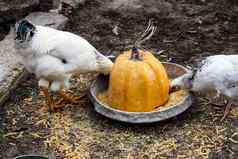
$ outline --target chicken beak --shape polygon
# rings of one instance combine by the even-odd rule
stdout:
[[[171,93],[181,90],[181,87],[179,86],[171,86],[169,89],[169,93]]]

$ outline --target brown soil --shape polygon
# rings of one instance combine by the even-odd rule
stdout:
[[[233,107],[232,111],[224,121],[220,122],[225,107],[218,107],[210,105],[204,98],[196,97],[191,108],[182,114],[167,121],[148,125],[130,125],[110,120],[96,113],[88,98],[84,98],[79,106],[69,105],[57,114],[48,114],[43,96],[38,90],[36,79],[32,76],[27,79],[23,80],[4,107],[0,107],[0,158],[7,159],[20,154],[33,153],[50,154],[59,158],[100,158],[146,158],[220,158],[238,158],[238,114],[237,107]],[[140,0],[123,1],[103,0],[105,1],[90,0],[76,10],[65,30],[81,35],[92,43],[99,50],[105,54],[112,53],[116,55],[130,46],[136,38],[140,31],[144,29],[149,19],[153,18],[159,30],[144,46],[155,52],[165,50],[162,55],[157,55],[163,61],[170,61],[186,65],[192,65],[194,59],[213,54],[229,54],[238,53],[238,2],[234,0],[176,0],[150,0],[146,1]],[[74,78],[72,91],[77,94],[86,89],[92,76]],[[115,26],[118,26],[119,36],[115,35],[112,31]]]

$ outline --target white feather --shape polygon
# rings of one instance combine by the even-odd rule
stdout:
[[[238,55],[214,55],[216,56],[211,56],[206,58],[206,59],[201,62],[201,67],[195,72],[190,89],[195,92],[199,92],[216,91],[228,97],[233,98],[237,97],[238,95]],[[190,80],[191,76],[191,75],[186,74],[172,81],[171,87],[178,86],[184,87],[189,80]]]
[[[43,79],[50,82],[52,85],[50,88],[54,91],[64,88],[69,86],[68,81],[72,73],[100,72],[105,73],[109,73],[113,65],[113,63],[106,57],[101,54],[87,41],[81,37],[71,33],[63,31],[56,30],[52,28],[41,26],[35,25],[36,31],[31,40],[26,42],[22,43],[15,42],[15,48],[17,49],[17,53],[21,56],[22,62],[25,66],[27,70],[35,74],[38,78]]]

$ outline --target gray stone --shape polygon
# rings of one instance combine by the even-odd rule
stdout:
[[[5,0],[0,0],[0,12],[1,18],[0,16],[0,21],[8,21],[15,20],[19,19],[33,11],[37,8],[39,4],[39,0]]]
[[[85,0],[53,0],[53,8],[59,8],[60,3],[63,2],[69,4],[73,7],[76,8],[80,5],[82,5],[87,1]]]
[[[40,4],[39,8],[40,6],[40,11],[47,12],[51,9],[53,8],[53,0],[39,0]]]
[[[114,10],[127,9],[133,9],[133,10],[142,8],[143,6],[139,0],[133,0],[127,1],[129,0],[114,0],[110,2],[107,5],[107,7]]]
[[[69,19],[65,17],[65,16],[57,14],[58,13],[54,13],[38,12],[34,12],[36,13],[32,13],[25,18],[27,19],[34,23],[34,24],[47,26],[57,29],[62,29],[64,27],[68,20]]]
[[[0,41],[0,105],[2,105],[9,95],[9,94],[17,85],[21,78],[27,75],[27,72],[25,71],[23,66],[19,64],[18,57],[16,57],[16,53],[14,47],[13,34],[10,33],[10,34],[6,36],[4,40]],[[46,25],[54,28],[61,29],[64,27],[67,21],[67,18],[61,15],[50,13],[35,12],[26,17],[28,19],[34,23],[40,25]]]
[[[17,20],[25,16],[31,12],[38,8],[39,2],[38,0],[0,0],[0,40],[1,40],[6,36],[10,29],[10,23],[12,24]]]
[[[170,3],[164,0],[154,0],[149,2],[144,0],[110,0],[112,1],[107,1],[99,8],[105,12],[113,12],[121,14],[121,13],[125,12],[128,14],[126,15],[134,16],[134,15],[143,13],[143,15],[156,15],[165,16],[170,15],[173,9],[173,5]]]

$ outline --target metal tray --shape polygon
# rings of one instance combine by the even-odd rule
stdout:
[[[18,156],[12,159],[51,159],[49,157],[40,155],[20,155],[22,156]]]
[[[178,115],[180,114],[190,107],[192,103],[192,98],[190,93],[186,96],[176,105],[168,107],[164,107],[160,109],[154,111],[148,112],[128,112],[115,109],[99,101],[97,97],[99,93],[108,90],[109,76],[100,75],[97,78],[91,85],[90,88],[89,97],[93,104],[96,112],[97,112],[102,115],[112,119],[124,122],[131,123],[151,123],[165,120]],[[186,68],[180,65],[174,63],[164,62],[163,64],[167,72],[169,77],[172,79],[182,75],[183,74],[187,72]]]

